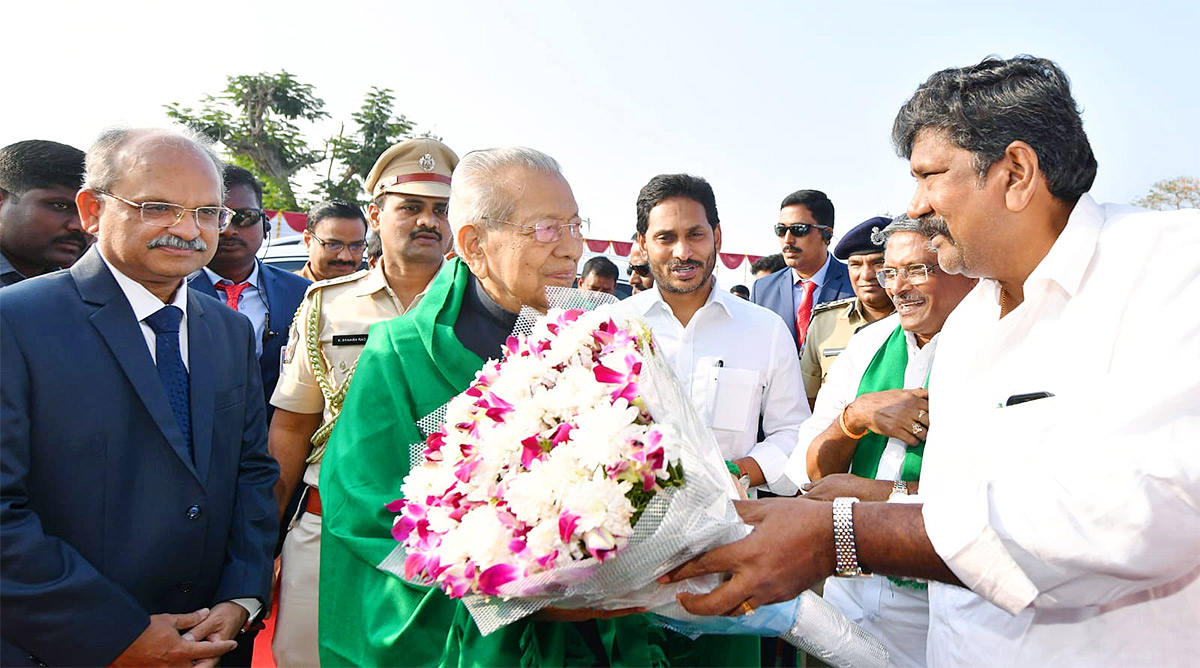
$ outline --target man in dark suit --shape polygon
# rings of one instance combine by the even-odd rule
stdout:
[[[188,281],[189,287],[216,298],[249,318],[254,328],[268,422],[274,410],[268,402],[278,380],[282,349],[287,342],[291,322],[310,282],[305,278],[260,262],[256,256],[270,227],[270,223],[262,208],[262,186],[251,172],[235,165],[226,165],[224,169],[225,206],[233,210],[229,225],[220,234],[216,252],[206,267]]]
[[[787,267],[756,281],[752,293],[753,302],[776,312],[789,327],[799,352],[802,348],[813,308],[818,304],[855,296],[845,265],[835,259],[828,250],[834,227],[834,207],[825,194],[816,190],[801,190],[788,195],[781,204],[779,222],[775,227]]]
[[[106,131],[88,153],[85,185],[75,198],[85,229],[99,240],[70,270],[24,281],[0,294],[0,531],[0,663],[7,665],[212,665],[237,644],[233,639],[269,598],[277,515],[272,494],[278,468],[267,452],[261,385],[251,324],[218,302],[184,288],[184,278],[210,260],[220,228],[227,223],[219,159],[204,143],[165,130]]]

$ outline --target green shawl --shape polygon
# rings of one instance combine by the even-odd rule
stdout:
[[[440,407],[470,383],[484,362],[460,344],[453,330],[469,282],[467,266],[456,258],[445,265],[416,309],[405,315],[373,326],[323,461],[320,485],[323,508],[319,634],[321,664],[327,666],[572,666],[576,665],[667,666],[668,633],[639,616],[597,622],[601,643],[608,657],[597,657],[573,624],[520,621],[481,637],[465,606],[437,590],[412,585],[376,568],[397,545],[390,532],[394,517],[383,506],[399,496],[402,481],[409,470],[409,444],[424,441],[415,422]],[[748,663],[758,664],[756,652]]]
[[[908,357],[907,345],[904,330],[898,325],[876,353],[863,375],[856,396],[888,390],[903,389]],[[876,476],[879,462],[886,447],[888,437],[870,431],[857,444],[849,473],[873,480]],[[901,469],[901,479],[907,481],[919,481],[924,445],[923,439],[918,445],[907,449]]]

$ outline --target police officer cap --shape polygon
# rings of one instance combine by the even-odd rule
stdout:
[[[840,260],[846,261],[850,256],[862,254],[883,253],[886,246],[882,243],[876,243],[873,239],[873,233],[883,229],[893,221],[890,217],[878,216],[869,219],[857,225],[840,239],[833,252],[834,256]]]
[[[457,155],[447,146],[441,142],[430,138],[416,138],[403,141],[388,148],[378,159],[365,180],[364,188],[372,200],[385,192],[449,198],[450,194],[451,175],[459,160]]]

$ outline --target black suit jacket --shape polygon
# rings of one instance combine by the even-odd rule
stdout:
[[[266,296],[268,311],[268,321],[259,362],[268,425],[274,409],[269,402],[278,381],[282,349],[286,345],[293,318],[311,282],[305,278],[259,262],[259,272]],[[188,284],[191,289],[223,301],[223,294],[219,294],[207,273],[201,271],[189,280]]]
[[[269,601],[277,512],[272,492],[279,470],[267,451],[261,384],[249,321],[218,302],[189,291],[187,319],[193,463],[133,310],[95,247],[70,269],[23,282],[0,293],[0,517],[2,568],[0,572],[0,661],[17,666],[33,657],[52,665],[103,665],[109,663],[145,629],[150,614],[190,612],[228,599],[248,597]]]

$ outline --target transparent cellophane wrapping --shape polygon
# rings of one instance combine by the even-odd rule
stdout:
[[[660,586],[655,579],[697,555],[747,536],[751,529],[740,520],[732,501],[739,497],[714,437],[703,424],[656,344],[642,346],[643,364],[639,380],[640,395],[655,423],[670,424],[680,436],[680,459],[684,473],[684,485],[656,493],[643,512],[627,544],[603,562],[593,558],[575,561],[501,585],[499,597],[469,593],[462,599],[483,636],[547,607],[605,609],[643,607],[662,616],[660,623],[671,628],[670,618],[699,623],[702,619],[685,612],[675,599],[678,592],[707,593],[720,584],[720,575],[706,576]],[[547,288],[550,308],[610,309],[612,320],[643,335],[646,342],[653,341],[647,324],[625,309],[613,306],[617,301],[612,295],[561,288]],[[406,550],[400,543],[378,567],[403,579]],[[513,335],[528,334],[541,314],[526,306],[515,324]],[[425,436],[442,427],[444,408],[418,423]],[[865,633],[818,597],[819,604],[834,614],[812,615],[823,622],[836,619]],[[411,445],[410,454],[414,468],[423,462],[424,443]],[[748,634],[785,636],[791,629],[760,631],[746,629]],[[838,635],[841,625],[824,622],[818,631]],[[811,643],[815,654],[821,655],[819,642]],[[729,633],[737,631],[712,630],[699,633]],[[814,635],[806,632],[793,637],[806,638]],[[429,586],[429,582],[415,581],[416,585]],[[682,625],[675,629],[689,633]]]

